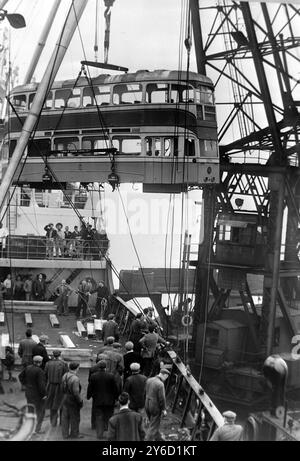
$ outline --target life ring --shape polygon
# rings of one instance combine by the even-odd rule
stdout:
[[[191,316],[187,314],[182,317],[181,322],[184,327],[191,326],[193,322],[193,320]]]

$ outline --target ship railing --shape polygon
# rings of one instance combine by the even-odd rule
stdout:
[[[20,235],[13,235],[6,238],[5,247],[2,246],[0,253],[0,258],[23,259],[67,259],[90,260],[100,260],[106,257],[109,246],[109,240],[100,238],[90,239],[74,238],[57,240],[59,239],[50,239],[43,236],[36,236],[28,235],[24,236]]]

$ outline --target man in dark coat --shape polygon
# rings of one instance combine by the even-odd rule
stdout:
[[[132,375],[127,378],[124,385],[124,389],[129,395],[130,402],[129,404],[129,408],[136,412],[140,412],[144,408],[145,404],[145,390],[147,378],[144,375],[140,374],[140,363],[131,363],[130,367]]]
[[[138,353],[140,353],[141,349],[141,346],[139,342],[143,335],[143,327],[144,325],[142,320],[143,314],[139,312],[136,316],[135,320],[132,322],[130,331],[129,340],[133,342],[134,346],[134,351]]]
[[[82,280],[79,285],[78,288],[78,302],[76,312],[76,318],[79,319],[80,317],[81,311],[82,309],[82,318],[86,317],[89,298],[92,288],[92,283],[86,280]]]
[[[50,409],[50,422],[52,427],[57,426],[58,412],[61,409],[63,397],[62,380],[63,375],[68,372],[68,367],[66,363],[60,358],[61,354],[60,350],[53,350],[53,359],[47,362],[45,368],[45,372],[47,384],[47,395],[46,408]]]
[[[96,306],[95,307],[97,315],[97,318],[103,318],[105,306],[107,306],[108,301],[109,297],[109,293],[108,289],[104,284],[102,281],[100,281],[96,290],[92,291],[92,293],[97,292]]]
[[[130,367],[131,363],[140,363],[141,365],[141,356],[137,353],[133,351],[133,346],[134,348],[133,342],[129,341],[125,343],[125,346],[126,352],[123,356],[124,364],[124,382],[131,374],[131,372]]]
[[[44,274],[40,273],[33,282],[32,289],[33,300],[38,301],[43,301],[45,300],[46,286],[45,280],[43,275]]]
[[[108,317],[108,321],[103,324],[102,334],[102,338],[104,342],[105,345],[108,337],[113,336],[117,342],[119,339],[119,330],[118,325],[115,320],[114,321],[115,315],[113,314],[109,314]]]
[[[113,414],[115,402],[119,394],[118,388],[113,374],[106,371],[106,362],[102,360],[99,363],[99,371],[95,372],[91,375],[87,390],[87,399],[92,398],[96,422],[96,428],[97,438],[100,439],[103,437],[103,433],[108,427],[108,420]]]
[[[104,359],[105,363],[108,358],[108,356],[103,353],[98,353],[96,359],[96,364],[89,369],[88,383],[89,381],[90,383],[91,375],[94,373],[100,370],[100,361]],[[96,429],[96,418],[95,409],[94,400],[92,400],[91,419],[91,427],[92,429]]]
[[[149,425],[145,439],[145,440],[150,441],[159,441],[163,440],[162,436],[159,430],[162,416],[166,416],[166,405],[165,388],[164,383],[168,377],[170,373],[168,370],[163,368],[157,376],[148,379],[146,383],[146,395],[145,408],[149,421]]]
[[[45,411],[46,389],[46,382],[45,373],[42,369],[41,366],[43,359],[41,356],[33,356],[33,364],[28,366],[22,370],[19,376],[19,379],[22,385],[25,386],[25,395],[27,400],[27,404],[31,404],[34,405],[37,417],[36,434],[42,433],[41,428],[44,417]]]
[[[48,336],[44,335],[41,335],[39,338],[39,343],[38,343],[33,347],[32,352],[32,356],[38,355],[43,357],[43,361],[41,367],[44,371],[46,363],[50,360],[46,349],[45,345],[48,339]]]
[[[143,372],[146,376],[150,376],[155,356],[156,350],[157,345],[160,344],[169,345],[169,343],[156,333],[156,328],[154,324],[149,324],[148,331],[139,341],[142,347],[141,354],[143,361],[143,367],[142,365]]]
[[[79,363],[75,362],[71,362],[69,365],[69,371],[63,375],[62,380],[62,384],[64,395],[62,407],[62,433],[63,439],[71,438],[79,439],[83,438],[83,435],[79,434],[80,416],[80,411],[83,405],[83,401],[80,394],[81,392],[81,386],[80,381],[77,375],[79,368]]]
[[[119,412],[111,417],[108,424],[108,432],[107,439],[110,441],[140,441],[144,440],[145,434],[142,421],[142,417],[140,414],[133,411],[128,408],[129,396],[127,392],[123,392],[119,397],[120,408]]]
[[[32,359],[33,357],[32,352],[37,343],[32,339],[32,331],[31,329],[27,329],[25,334],[26,338],[20,341],[18,350],[18,354],[21,358],[21,363],[24,368],[28,365],[33,364]]]

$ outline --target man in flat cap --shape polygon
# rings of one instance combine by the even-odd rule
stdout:
[[[133,350],[134,344],[130,341],[129,341],[125,343],[125,346],[126,352],[123,356],[124,364],[124,383],[131,374],[131,372],[130,367],[131,363],[137,363],[141,364],[141,357],[138,353]]]
[[[119,328],[117,323],[115,320],[115,316],[114,314],[110,314],[109,313],[107,322],[104,323],[102,331],[102,338],[104,342],[104,346],[107,342],[107,338],[111,336],[114,336],[116,343],[119,339]]]
[[[166,406],[165,386],[164,384],[170,374],[169,370],[162,368],[158,375],[148,379],[146,383],[146,391],[145,408],[147,416],[149,420],[149,426],[146,434],[145,441],[159,441],[164,440],[160,432],[161,417],[167,415]]]
[[[103,318],[104,314],[104,312],[108,304],[109,295],[109,291],[107,287],[105,285],[103,281],[100,281],[96,289],[91,292],[93,293],[97,292],[96,304],[95,308],[97,316],[98,319]]]
[[[236,413],[230,411],[226,411],[223,413],[224,421],[224,425],[217,428],[213,435],[210,439],[210,441],[240,441],[242,437],[243,427],[239,425],[235,424],[236,417]]]
[[[41,367],[44,371],[46,363],[50,360],[45,345],[49,339],[47,335],[41,335],[39,338],[39,343],[38,343],[33,347],[32,352],[32,356],[38,355],[43,357],[43,361]]]
[[[43,357],[38,355],[33,357],[33,364],[26,367],[19,375],[19,379],[22,385],[25,386],[25,395],[27,400],[27,404],[31,404],[34,405],[37,417],[37,423],[35,433],[38,434],[42,434],[43,432],[41,428],[44,417],[45,412],[46,388],[46,382],[45,373],[41,368]]]
[[[58,415],[59,410],[61,410],[62,402],[64,394],[62,388],[62,378],[64,374],[68,372],[68,367],[66,363],[61,358],[61,350],[54,350],[52,360],[48,361],[45,367],[45,372],[47,384],[47,395],[46,408],[50,409],[50,422],[52,427],[55,427],[57,425]]]
[[[95,420],[97,438],[102,440],[104,431],[108,430],[108,421],[113,414],[115,402],[119,394],[119,390],[114,375],[106,370],[106,363],[103,359],[98,362],[98,370],[91,375],[87,390],[87,399],[93,398],[93,405]]]
[[[141,345],[141,355],[143,362],[142,368],[144,373],[147,377],[151,375],[151,373],[155,357],[157,346],[159,344],[169,345],[170,343],[163,339],[156,331],[156,325],[150,324],[148,328],[148,332],[141,338],[139,342]]]
[[[141,412],[145,405],[145,390],[147,378],[140,373],[140,364],[136,362],[130,364],[131,375],[126,380],[124,385],[124,389],[129,395],[130,402],[129,404],[129,408],[136,412]]]
[[[108,349],[105,351],[106,359],[107,371],[111,372],[115,377],[119,389],[119,393],[121,392],[122,388],[122,379],[121,377],[123,373],[124,367],[124,361],[123,356],[121,352],[121,344],[117,342],[114,342],[112,346],[113,346],[112,349]]]
[[[83,405],[83,400],[80,394],[81,392],[81,384],[78,376],[77,375],[80,365],[78,362],[70,362],[69,367],[69,371],[62,376],[62,386],[64,394],[62,409],[62,433],[63,439],[71,438],[74,439],[80,439],[85,437],[79,433],[80,417],[80,411]]]

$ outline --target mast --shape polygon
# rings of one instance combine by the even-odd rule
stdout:
[[[35,51],[33,55],[29,66],[26,74],[24,80],[23,84],[30,83],[31,80],[46,42],[52,25],[58,9],[60,5],[61,0],[55,0],[55,1],[51,10],[48,18],[41,35],[39,40]]]
[[[11,159],[0,186],[0,210],[2,210],[6,196],[24,152],[31,134],[38,119],[39,115],[44,103],[45,98],[54,80],[75,31],[78,23],[87,4],[88,0],[73,0],[71,5],[64,25],[56,45],[41,82],[39,85],[30,110],[23,127],[15,149],[12,155]]]

